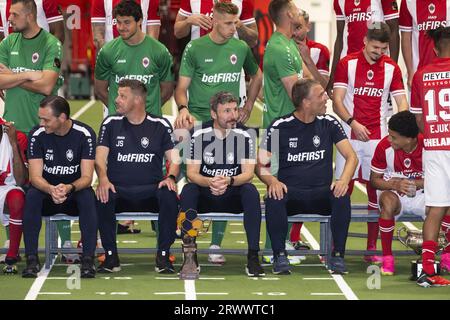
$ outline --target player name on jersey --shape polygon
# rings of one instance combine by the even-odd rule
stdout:
[[[428,138],[424,139],[424,146],[427,147],[445,147],[450,146],[450,138],[446,137],[441,137],[443,138]]]
[[[431,81],[442,80],[446,80],[450,79],[450,71],[446,71],[444,72],[425,73],[423,75],[423,81]]]

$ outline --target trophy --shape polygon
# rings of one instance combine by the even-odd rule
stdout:
[[[421,255],[422,251],[423,237],[422,230],[410,230],[405,227],[400,227],[397,231],[398,240],[404,245],[414,250],[417,255]],[[411,275],[410,280],[415,281],[420,276],[422,269],[422,262],[421,258],[411,262]],[[443,250],[447,244],[445,233],[441,231],[438,238],[438,253]],[[436,274],[440,274],[440,263],[435,260],[434,267]],[[406,232],[406,236],[402,236],[402,232]]]
[[[203,222],[197,216],[197,211],[190,209],[185,212],[180,212],[177,221],[177,226],[179,230],[182,241],[183,262],[179,276],[181,280],[194,280],[199,278],[200,269],[197,258],[197,249],[196,238],[203,226]]]

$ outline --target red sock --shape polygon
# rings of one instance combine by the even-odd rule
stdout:
[[[450,216],[445,215],[441,223],[441,229],[445,234],[446,239],[448,244],[447,245],[444,249],[443,252],[446,253],[450,253]]]
[[[22,233],[22,221],[24,205],[25,201],[25,197],[24,193],[20,190],[15,189],[8,192],[5,202],[8,206],[10,217],[9,230],[10,228],[10,244],[8,252],[7,257],[15,257],[19,254],[19,249]]]
[[[379,231],[379,227],[378,222],[369,222],[367,223],[368,227],[367,250],[375,250],[377,246],[377,240]],[[366,188],[368,196],[368,210],[370,211],[374,210],[378,210],[377,198],[376,191],[375,189],[371,187],[369,182],[366,183]]]
[[[395,220],[393,219],[390,220],[379,218],[379,226],[381,242],[382,246],[383,256],[390,255],[392,255],[392,244],[393,234],[395,227]]]
[[[423,242],[422,251],[422,256],[423,270],[426,274],[431,275],[435,274],[434,266],[434,262],[435,254],[437,247],[437,243],[433,241],[425,241]]]
[[[290,240],[293,244],[294,243],[298,241],[301,241],[301,236],[300,234],[303,223],[301,222],[297,223],[294,223],[292,226],[290,234]]]

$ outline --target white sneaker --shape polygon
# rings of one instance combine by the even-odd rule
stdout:
[[[76,264],[80,263],[80,256],[77,254],[62,254],[61,259],[62,262],[68,264]],[[62,247],[63,248],[73,248],[71,241],[67,240],[69,241],[65,241]]]
[[[305,256],[297,255],[293,256],[289,255],[288,258],[291,265],[298,265],[300,264],[302,260],[306,260],[306,258]],[[291,243],[290,241],[286,241],[285,244],[285,250],[295,250],[295,249]]]
[[[226,259],[225,259],[224,255],[220,254],[209,254],[208,259],[209,262],[215,264],[221,264],[225,263]],[[212,245],[208,248],[211,249],[220,249],[220,246],[216,245]]]
[[[5,263],[6,255],[7,254],[3,254],[1,255],[0,256],[0,264],[4,264]],[[9,249],[10,244],[10,240],[6,240],[4,244],[4,248],[7,249]]]

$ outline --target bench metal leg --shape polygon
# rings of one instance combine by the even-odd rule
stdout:
[[[51,262],[51,257],[50,253],[51,249],[51,237],[52,239],[51,230],[50,219],[49,217],[45,217],[44,219],[45,223],[45,268],[48,269],[50,268]]]

